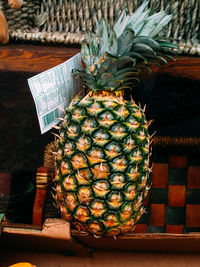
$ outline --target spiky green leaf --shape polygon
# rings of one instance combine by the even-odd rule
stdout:
[[[146,54],[145,53],[149,54],[156,55],[155,51],[148,45],[143,43],[135,43],[134,45],[133,43],[132,50],[135,52],[142,53]]]
[[[133,59],[129,56],[122,56],[118,58],[118,70],[123,69],[126,67],[131,67],[135,65],[135,60]]]
[[[106,59],[100,66],[97,70],[97,76],[99,77],[105,72],[115,72],[117,68],[117,59],[112,57],[108,56]]]
[[[167,54],[172,55],[176,55],[176,52],[171,49],[167,47],[162,47],[162,50],[160,54],[161,54],[161,55],[166,53]]]
[[[117,80],[113,79],[109,81],[108,82],[106,85],[106,87],[115,88],[119,87],[123,82],[122,80],[118,80],[117,78]]]
[[[116,22],[113,28],[116,33],[117,33],[118,29],[119,29],[122,22],[126,16],[126,14],[125,9],[121,14],[120,16]]]
[[[95,90],[96,89],[93,83],[88,83],[84,81],[84,85],[91,90]]]
[[[165,12],[163,11],[156,13],[148,17],[145,22],[144,26],[137,35],[140,36],[148,36],[152,37],[151,34],[154,30],[155,28],[165,16]]]
[[[118,40],[118,55],[120,56],[131,51],[132,44],[134,39],[134,31],[131,29],[126,29],[121,35]]]
[[[130,25],[126,27],[130,27],[134,32],[136,37],[138,34],[144,26],[146,22],[146,20],[149,16],[150,12],[150,10],[146,10],[148,11],[143,12],[136,22],[128,24]]]
[[[114,74],[115,76],[116,77],[117,77],[122,74],[125,73],[134,71],[132,70],[136,68],[131,67],[129,68],[125,68],[118,71]]]
[[[87,42],[82,42],[81,51],[81,57],[84,62],[87,66],[90,66],[91,65],[91,61],[90,50],[87,44],[85,43]]]
[[[175,44],[165,41],[158,41],[160,47],[167,47],[168,48],[179,49],[179,47]]]
[[[158,42],[157,42],[151,38],[147,36],[139,36],[135,38],[133,43],[143,43],[149,46],[154,50],[160,50],[160,46]]]
[[[109,50],[109,40],[107,28],[106,23],[104,19],[102,19],[99,26],[100,27],[99,38],[99,52],[98,56],[101,57],[105,52]]]
[[[110,62],[111,62],[110,66],[108,67],[107,71],[111,72],[113,74],[117,71],[118,67],[118,60],[116,58],[112,58]]]
[[[146,58],[142,55],[136,52],[130,51],[132,52],[130,52],[126,55],[132,57],[133,60],[137,60],[137,62],[141,60],[145,63],[143,64],[147,64],[148,62]]]
[[[96,14],[94,16],[97,29],[97,32],[99,36],[100,34],[100,25],[98,20]]]
[[[127,25],[129,21],[129,16],[127,16],[125,11],[124,10],[115,24],[113,28],[116,34],[117,38],[117,40],[124,31],[127,26]]]
[[[89,33],[88,37],[89,41],[89,49],[91,60],[91,64],[93,64],[97,58],[98,54],[98,45],[96,35],[93,33]]]
[[[154,37],[158,35],[171,20],[172,20],[173,16],[174,15],[165,15],[161,20],[156,26],[150,34],[149,36],[153,38]]]
[[[158,62],[162,61],[162,63],[167,64],[167,63],[166,59],[161,56],[155,55],[157,56],[150,55],[146,55],[146,56],[148,59],[148,64],[159,64],[160,65]]]
[[[118,79],[125,81],[126,81],[126,78],[132,79],[131,78],[135,77],[135,75],[137,75],[141,72],[138,70],[137,72],[136,70],[134,71],[122,74],[118,76]]]
[[[159,56],[156,57],[161,60],[164,64],[168,64],[167,60],[163,57]]]
[[[172,61],[176,61],[177,60],[173,57],[167,54],[163,54],[163,56],[164,56],[172,60]]]
[[[106,85],[109,81],[109,80],[113,79],[113,75],[110,73],[106,73],[108,72],[104,73],[103,73],[98,81],[98,84],[102,86]]]
[[[134,76],[131,77],[125,78],[124,78],[123,82],[124,84],[122,85],[127,85],[128,84],[132,85],[132,81],[134,80],[138,80],[138,78]]]
[[[113,56],[117,56],[118,54],[118,42],[117,37],[115,31],[111,29],[110,32],[108,43],[108,48],[107,52]]]
[[[143,15],[143,12],[147,6],[149,2],[150,1],[144,1],[140,7],[130,16],[128,26],[127,24],[128,29],[129,27],[133,29],[134,31],[134,25],[138,24],[138,22]]]

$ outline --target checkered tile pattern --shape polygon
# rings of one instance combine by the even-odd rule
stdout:
[[[200,166],[194,165],[194,162],[189,161],[187,156],[168,156],[168,163],[159,163],[157,162],[153,163],[152,182],[152,186],[145,202],[146,212],[140,220],[135,229],[135,233],[179,233],[200,232]]]

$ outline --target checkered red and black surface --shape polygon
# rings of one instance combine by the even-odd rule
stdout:
[[[153,163],[152,182],[152,186],[145,201],[146,212],[140,220],[135,229],[135,232],[140,233],[181,233],[200,232],[200,168],[199,159],[196,157],[190,158],[185,155],[168,155],[167,158],[159,160],[163,163],[155,162]]]

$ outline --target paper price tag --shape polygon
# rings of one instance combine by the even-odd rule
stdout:
[[[63,110],[67,107],[73,98],[81,89],[81,84],[79,79],[74,79],[71,75],[72,70],[76,69],[81,67],[81,57],[80,52],[65,62],[59,65],[41,73],[30,78],[28,80],[29,87],[31,91],[35,104],[40,127],[42,134],[46,132],[61,121],[57,118],[62,118],[64,114]]]

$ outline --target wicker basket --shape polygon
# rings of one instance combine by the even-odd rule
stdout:
[[[100,1],[94,0],[36,0],[25,0],[21,9],[17,10],[10,9],[7,3],[7,0],[0,0],[0,9],[3,10],[8,22],[11,39],[15,41],[24,41],[48,43],[76,44],[80,44],[85,37],[84,32],[92,30],[95,30],[95,25],[94,14],[96,13],[99,20],[103,16],[105,20],[112,24],[119,15],[125,6],[129,12],[133,12],[143,1],[139,0],[105,0]],[[200,2],[193,0],[151,0],[149,6],[154,7],[157,11],[165,9],[167,13],[171,13],[175,15],[172,21],[166,29],[164,34],[180,46],[182,53],[193,55],[200,55]]]

